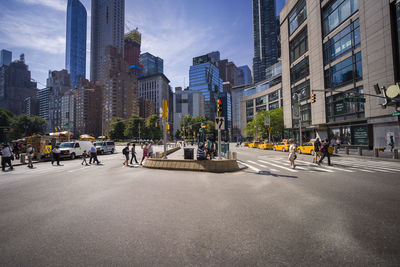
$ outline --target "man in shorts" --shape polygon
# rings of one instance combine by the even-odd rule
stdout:
[[[125,156],[125,160],[123,164],[123,166],[127,166],[125,167],[129,166],[129,153],[130,153],[129,149],[130,143],[127,143],[126,147],[122,150],[123,155]]]

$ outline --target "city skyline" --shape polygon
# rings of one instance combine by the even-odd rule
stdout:
[[[204,1],[188,2],[183,0],[177,1],[155,1],[149,2],[142,0],[134,2],[126,1],[125,24],[125,33],[137,27],[143,35],[142,46],[142,53],[147,52],[154,54],[164,59],[165,71],[166,76],[171,80],[171,87],[189,85],[189,68],[192,62],[192,58],[216,50],[221,51],[221,58],[228,58],[238,66],[245,65],[251,66],[253,55],[252,20],[251,1],[233,0],[227,8],[224,1]],[[39,82],[38,88],[45,88],[45,83],[49,70],[60,70],[65,68],[65,39],[67,0],[48,1],[44,0],[35,1],[31,0],[16,0],[9,3],[0,3],[0,22],[3,26],[0,30],[0,48],[12,51],[15,59],[18,54],[25,53],[27,63],[30,67],[33,79]],[[88,23],[87,34],[87,47],[86,78],[89,78],[90,68],[90,23]],[[91,5],[89,0],[81,0],[88,13],[88,21],[90,21]],[[277,14],[282,7],[285,1],[277,0]],[[41,17],[36,16],[38,11],[43,12]],[[207,7],[207,13],[199,11]],[[218,10],[226,10],[222,13]]]

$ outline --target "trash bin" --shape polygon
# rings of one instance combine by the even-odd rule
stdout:
[[[184,159],[189,159],[193,160],[194,158],[194,148],[184,148]]]

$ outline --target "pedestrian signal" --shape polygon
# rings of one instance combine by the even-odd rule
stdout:
[[[316,94],[313,93],[311,96],[311,103],[315,103],[316,101]]]

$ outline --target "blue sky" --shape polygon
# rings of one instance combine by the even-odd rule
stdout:
[[[126,0],[126,26],[125,31],[138,27],[142,35],[142,52],[149,52],[164,59],[164,72],[171,81],[171,87],[182,86],[185,79],[187,87],[189,69],[193,57],[217,50],[221,52],[221,58],[233,61],[237,66],[244,65],[251,65],[253,55],[252,18],[251,0]],[[65,46],[66,12],[67,0],[0,0],[0,49],[6,49],[13,52],[13,59],[17,59],[21,53],[25,53],[25,59],[32,73],[32,78],[40,82],[39,89],[44,87],[49,70],[60,70],[65,68]],[[81,0],[88,12],[87,71],[86,76],[89,77],[90,55],[90,0]],[[277,0],[277,10],[282,8],[284,0]]]

